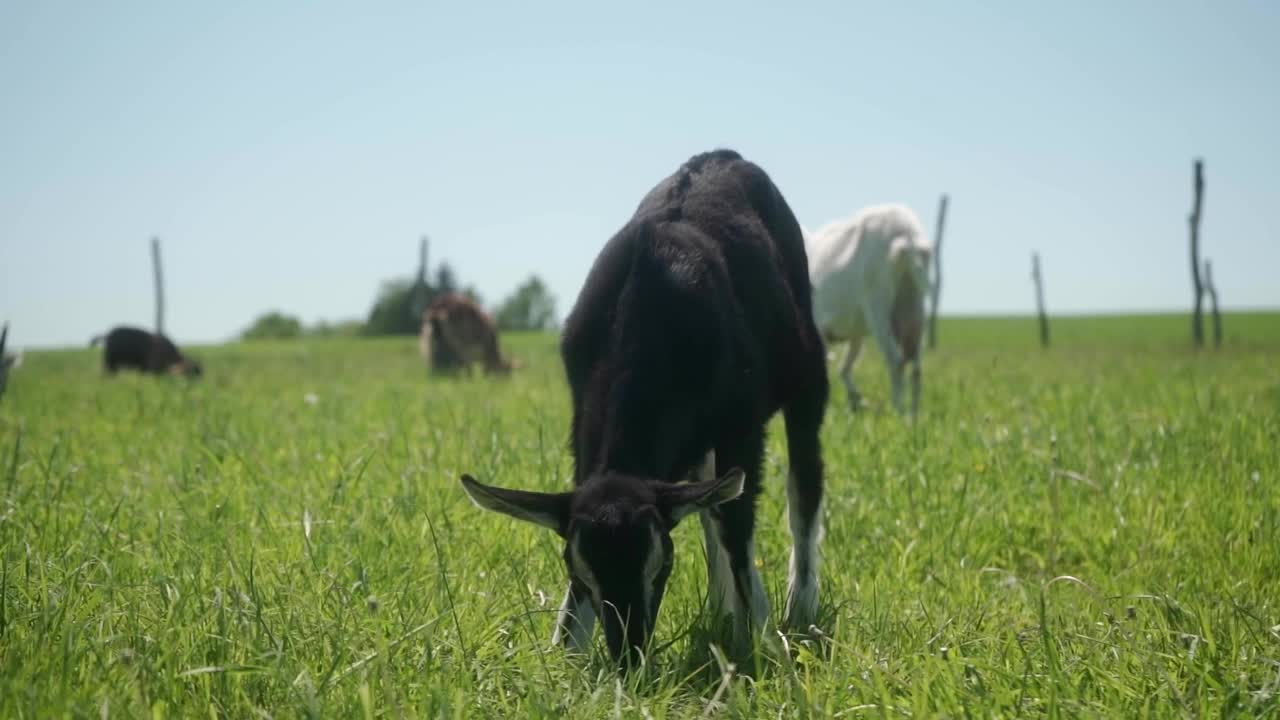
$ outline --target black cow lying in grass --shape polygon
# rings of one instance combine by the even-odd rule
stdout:
[[[145,373],[182,375],[192,379],[202,374],[202,367],[199,362],[183,355],[173,343],[163,335],[132,327],[116,327],[105,335],[96,337],[90,342],[91,347],[104,342],[103,362],[105,371],[111,375],[122,369],[132,369]]]
[[[783,197],[763,170],[729,150],[695,156],[648,194],[632,218],[607,244],[593,267],[563,332],[562,354],[573,399],[572,449],[575,460],[574,490],[561,493],[537,493],[489,487],[463,475],[463,486],[477,505],[550,528],[564,538],[569,587],[557,622],[555,640],[577,649],[589,643],[597,616],[601,618],[610,655],[622,664],[635,663],[653,631],[674,554],[670,532],[683,517],[699,512],[704,532],[711,599],[717,615],[733,617],[736,646],[765,629],[770,613],[764,588],[753,561],[753,532],[767,422],[778,409],[784,411],[791,467],[787,489],[793,545],[785,619],[786,626],[808,629],[817,609],[817,552],[823,484],[819,437],[828,391],[824,346],[812,319],[807,261],[800,227]]]

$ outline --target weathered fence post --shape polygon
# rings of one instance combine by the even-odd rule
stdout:
[[[1194,300],[1192,322],[1192,330],[1193,342],[1196,347],[1203,347],[1202,303],[1204,290],[1200,273],[1199,246],[1199,230],[1201,215],[1203,188],[1203,161],[1197,158],[1194,163],[1194,202],[1192,211],[1189,217],[1191,266],[1193,283]]]
[[[7,377],[10,363],[6,356],[5,349],[7,340],[8,326],[7,321],[0,329],[0,396],[4,396],[3,395],[7,386]]]
[[[1211,314],[1213,325],[1214,344],[1215,348],[1221,347],[1222,339],[1222,328],[1219,307],[1219,299],[1215,284],[1212,278],[1211,260],[1205,259],[1202,279],[1205,290],[1209,295]]]
[[[1032,252],[1032,276],[1035,285],[1040,335],[1040,341],[1043,348],[1048,348],[1050,344],[1049,326],[1045,307],[1043,287],[1043,281],[1040,258],[1037,252]]]
[[[424,235],[420,241],[420,263],[418,277],[419,285],[426,286],[426,276],[428,264],[428,237]]]
[[[931,291],[931,307],[928,325],[928,344],[930,349],[936,348],[937,344],[936,323],[938,311],[942,277],[941,268],[941,253],[945,221],[948,205],[948,195],[942,194],[940,201],[933,250],[933,260],[934,276]]]
[[[155,310],[156,314],[155,324],[157,333],[164,333],[164,295],[162,265],[159,241],[158,237],[152,237],[151,245],[156,302]]]
[[[410,309],[415,322],[420,322],[429,300],[429,296],[427,281],[428,255],[428,237],[424,235],[420,241],[420,262],[418,273],[413,292],[413,298]]]

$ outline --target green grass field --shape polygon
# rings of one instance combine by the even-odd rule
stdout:
[[[1183,316],[1058,319],[1052,351],[1037,347],[1033,319],[947,319],[939,327],[943,347],[926,358],[924,412],[914,427],[883,411],[852,415],[841,401],[830,405],[823,435],[828,478],[822,588],[825,638],[794,638],[790,655],[766,657],[752,673],[724,669],[709,648],[702,608],[705,587],[700,530],[692,520],[678,528],[676,566],[658,624],[652,667],[621,679],[602,656],[574,659],[548,645],[565,577],[554,534],[475,509],[457,484],[462,471],[499,484],[553,490],[567,483],[569,405],[553,337],[506,337],[507,349],[527,365],[509,381],[426,379],[413,339],[271,343],[199,349],[208,374],[197,384],[130,376],[107,381],[90,351],[29,353],[0,407],[0,717],[634,717],[1215,716],[1280,716],[1280,314],[1228,315],[1225,349],[1191,352]],[[786,577],[785,444],[777,421],[772,426],[756,548],[777,619]],[[877,355],[868,352],[857,371],[868,400],[883,408],[888,387]]]

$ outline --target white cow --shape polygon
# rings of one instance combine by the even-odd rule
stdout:
[[[889,368],[894,408],[903,411],[903,379],[906,363],[912,363],[912,415],[918,411],[921,381],[920,342],[925,320],[924,299],[929,289],[929,263],[933,250],[918,219],[910,209],[901,205],[879,205],[865,208],[849,218],[830,223],[806,236],[810,275],[814,291],[814,313],[817,326],[828,342],[848,341],[849,346],[840,372],[851,408],[856,410],[861,400],[850,373],[868,333],[874,337]]]

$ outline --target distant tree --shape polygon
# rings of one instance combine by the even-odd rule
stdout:
[[[431,288],[432,297],[441,294],[454,292],[458,289],[458,285],[455,273],[448,263],[442,262],[438,267],[435,274],[435,278]]]
[[[495,314],[496,322],[500,330],[547,330],[555,327],[556,319],[555,299],[538,276],[532,276],[499,306]]]
[[[297,317],[286,315],[277,311],[272,311],[262,315],[247,329],[242,334],[242,340],[281,339],[299,338],[302,334],[302,325]]]
[[[373,336],[384,335],[416,335],[420,328],[420,319],[412,313],[414,302],[414,281],[407,279],[397,279],[384,282],[364,328],[364,334]]]
[[[484,304],[482,296],[474,286],[468,286],[460,292],[482,308]]]
[[[365,334],[365,323],[356,319],[333,322],[322,320],[312,326],[304,329],[304,335],[315,337],[354,337]]]
[[[425,269],[420,267],[417,276],[412,278],[398,278],[384,282],[363,329],[363,334],[372,336],[385,335],[417,335],[420,329],[423,310],[439,295],[460,291],[479,302],[479,295],[471,285],[461,290],[455,271],[446,263],[441,263],[436,269],[432,282],[424,284]]]

